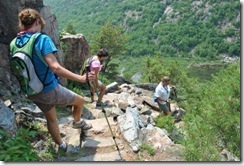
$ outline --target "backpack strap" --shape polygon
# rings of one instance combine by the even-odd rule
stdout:
[[[44,57],[42,55],[40,50],[38,49],[36,49],[35,44],[38,39],[42,34],[43,33],[37,32],[30,36],[30,38],[25,44],[26,44],[30,42],[31,45],[30,46],[32,47],[30,55],[31,57],[31,59],[34,65],[34,62],[32,57],[33,53],[33,51],[34,49],[37,56],[38,56],[41,61],[45,64],[46,68],[46,70],[45,75],[43,80],[42,80],[39,78],[42,82],[44,86],[47,86],[52,83],[52,81],[48,83],[45,83],[49,69],[48,65],[44,59]],[[16,41],[16,37],[14,42],[17,48]],[[35,68],[36,68],[35,64],[34,67]],[[23,45],[23,46],[24,47],[26,45]]]
[[[32,39],[36,41],[32,42],[33,43],[33,47],[32,52],[34,49],[36,53],[39,58],[46,66],[46,70],[44,78],[42,81],[43,85],[46,86],[47,86],[52,83],[52,81],[48,83],[45,83],[45,82],[47,78],[47,76],[49,69],[48,65],[44,59],[44,57],[42,55],[40,50],[38,49],[36,49],[35,44],[35,43],[37,40],[42,34],[43,33],[35,33],[30,37],[32,38],[34,38]]]
[[[35,51],[40,60],[46,65],[46,70],[44,78],[42,82],[43,82],[44,86],[47,86],[52,83],[52,81],[46,84],[45,82],[47,78],[47,76],[49,69],[48,65],[44,59],[44,57],[42,55],[40,50],[35,48],[35,43],[33,46],[33,49],[35,49]],[[37,40],[40,35],[41,37],[41,33],[36,33],[31,36],[35,37],[35,42]]]
[[[92,61],[92,58],[89,58],[88,60],[88,64],[89,65],[85,66],[86,80],[87,83],[90,91],[91,97],[93,96],[92,89],[88,78],[88,74],[90,71],[90,65]]]
[[[48,66],[45,60],[44,61],[44,57],[41,55],[41,51],[40,50],[35,48],[35,42],[33,44],[33,49],[35,49],[35,51],[38,56],[43,63],[48,67]],[[36,41],[42,34],[43,33],[36,33],[32,35],[31,38],[33,37],[35,40]]]

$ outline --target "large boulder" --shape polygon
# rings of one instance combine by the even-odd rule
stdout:
[[[61,40],[63,43],[65,48],[64,49],[65,58],[64,59],[64,63],[65,67],[73,72],[80,74],[80,69],[81,69],[83,65],[85,60],[89,57],[90,49],[89,45],[85,38],[83,34],[77,34],[73,35],[71,34],[67,34],[63,36]]]

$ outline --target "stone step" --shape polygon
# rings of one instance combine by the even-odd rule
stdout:
[[[96,154],[83,157],[81,157],[74,161],[122,161],[123,159],[123,154],[126,152],[122,151],[113,151],[115,152],[105,153],[98,153]]]
[[[106,137],[97,136],[93,137],[86,137],[84,143],[83,141],[82,147],[108,147],[115,146],[115,143],[112,137]],[[120,139],[116,138],[115,138],[117,145],[120,145],[121,143]]]

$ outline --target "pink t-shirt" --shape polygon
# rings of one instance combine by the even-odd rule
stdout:
[[[96,68],[100,68],[99,69],[100,72],[102,67],[100,61],[98,60],[94,61],[93,61],[90,66],[90,70],[93,71],[95,67]]]

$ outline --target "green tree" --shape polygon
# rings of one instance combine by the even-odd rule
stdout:
[[[228,52],[230,56],[240,56],[240,44],[238,43],[231,43],[230,48],[229,46]]]
[[[142,77],[145,82],[156,83],[158,83],[161,79],[162,77],[166,75],[169,76],[174,79],[175,78],[176,78],[180,71],[179,69],[179,65],[177,62],[177,61],[164,60],[164,58],[160,55],[159,55],[152,57],[153,56],[149,56],[144,58],[142,66],[144,66],[143,68],[143,72]]]
[[[104,72],[105,72],[108,66],[108,64],[113,60],[111,59],[117,58],[123,55],[124,55],[126,48],[125,43],[127,40],[128,36],[123,32],[121,27],[119,26],[114,26],[111,21],[107,21],[101,28],[101,30],[99,34],[94,37],[94,42],[91,43],[93,49],[93,53],[98,51],[99,49],[104,48],[109,52],[109,55],[104,65]]]
[[[65,32],[72,34],[76,34],[76,30],[75,32],[74,27],[72,24],[73,23],[69,23],[65,29]]]

